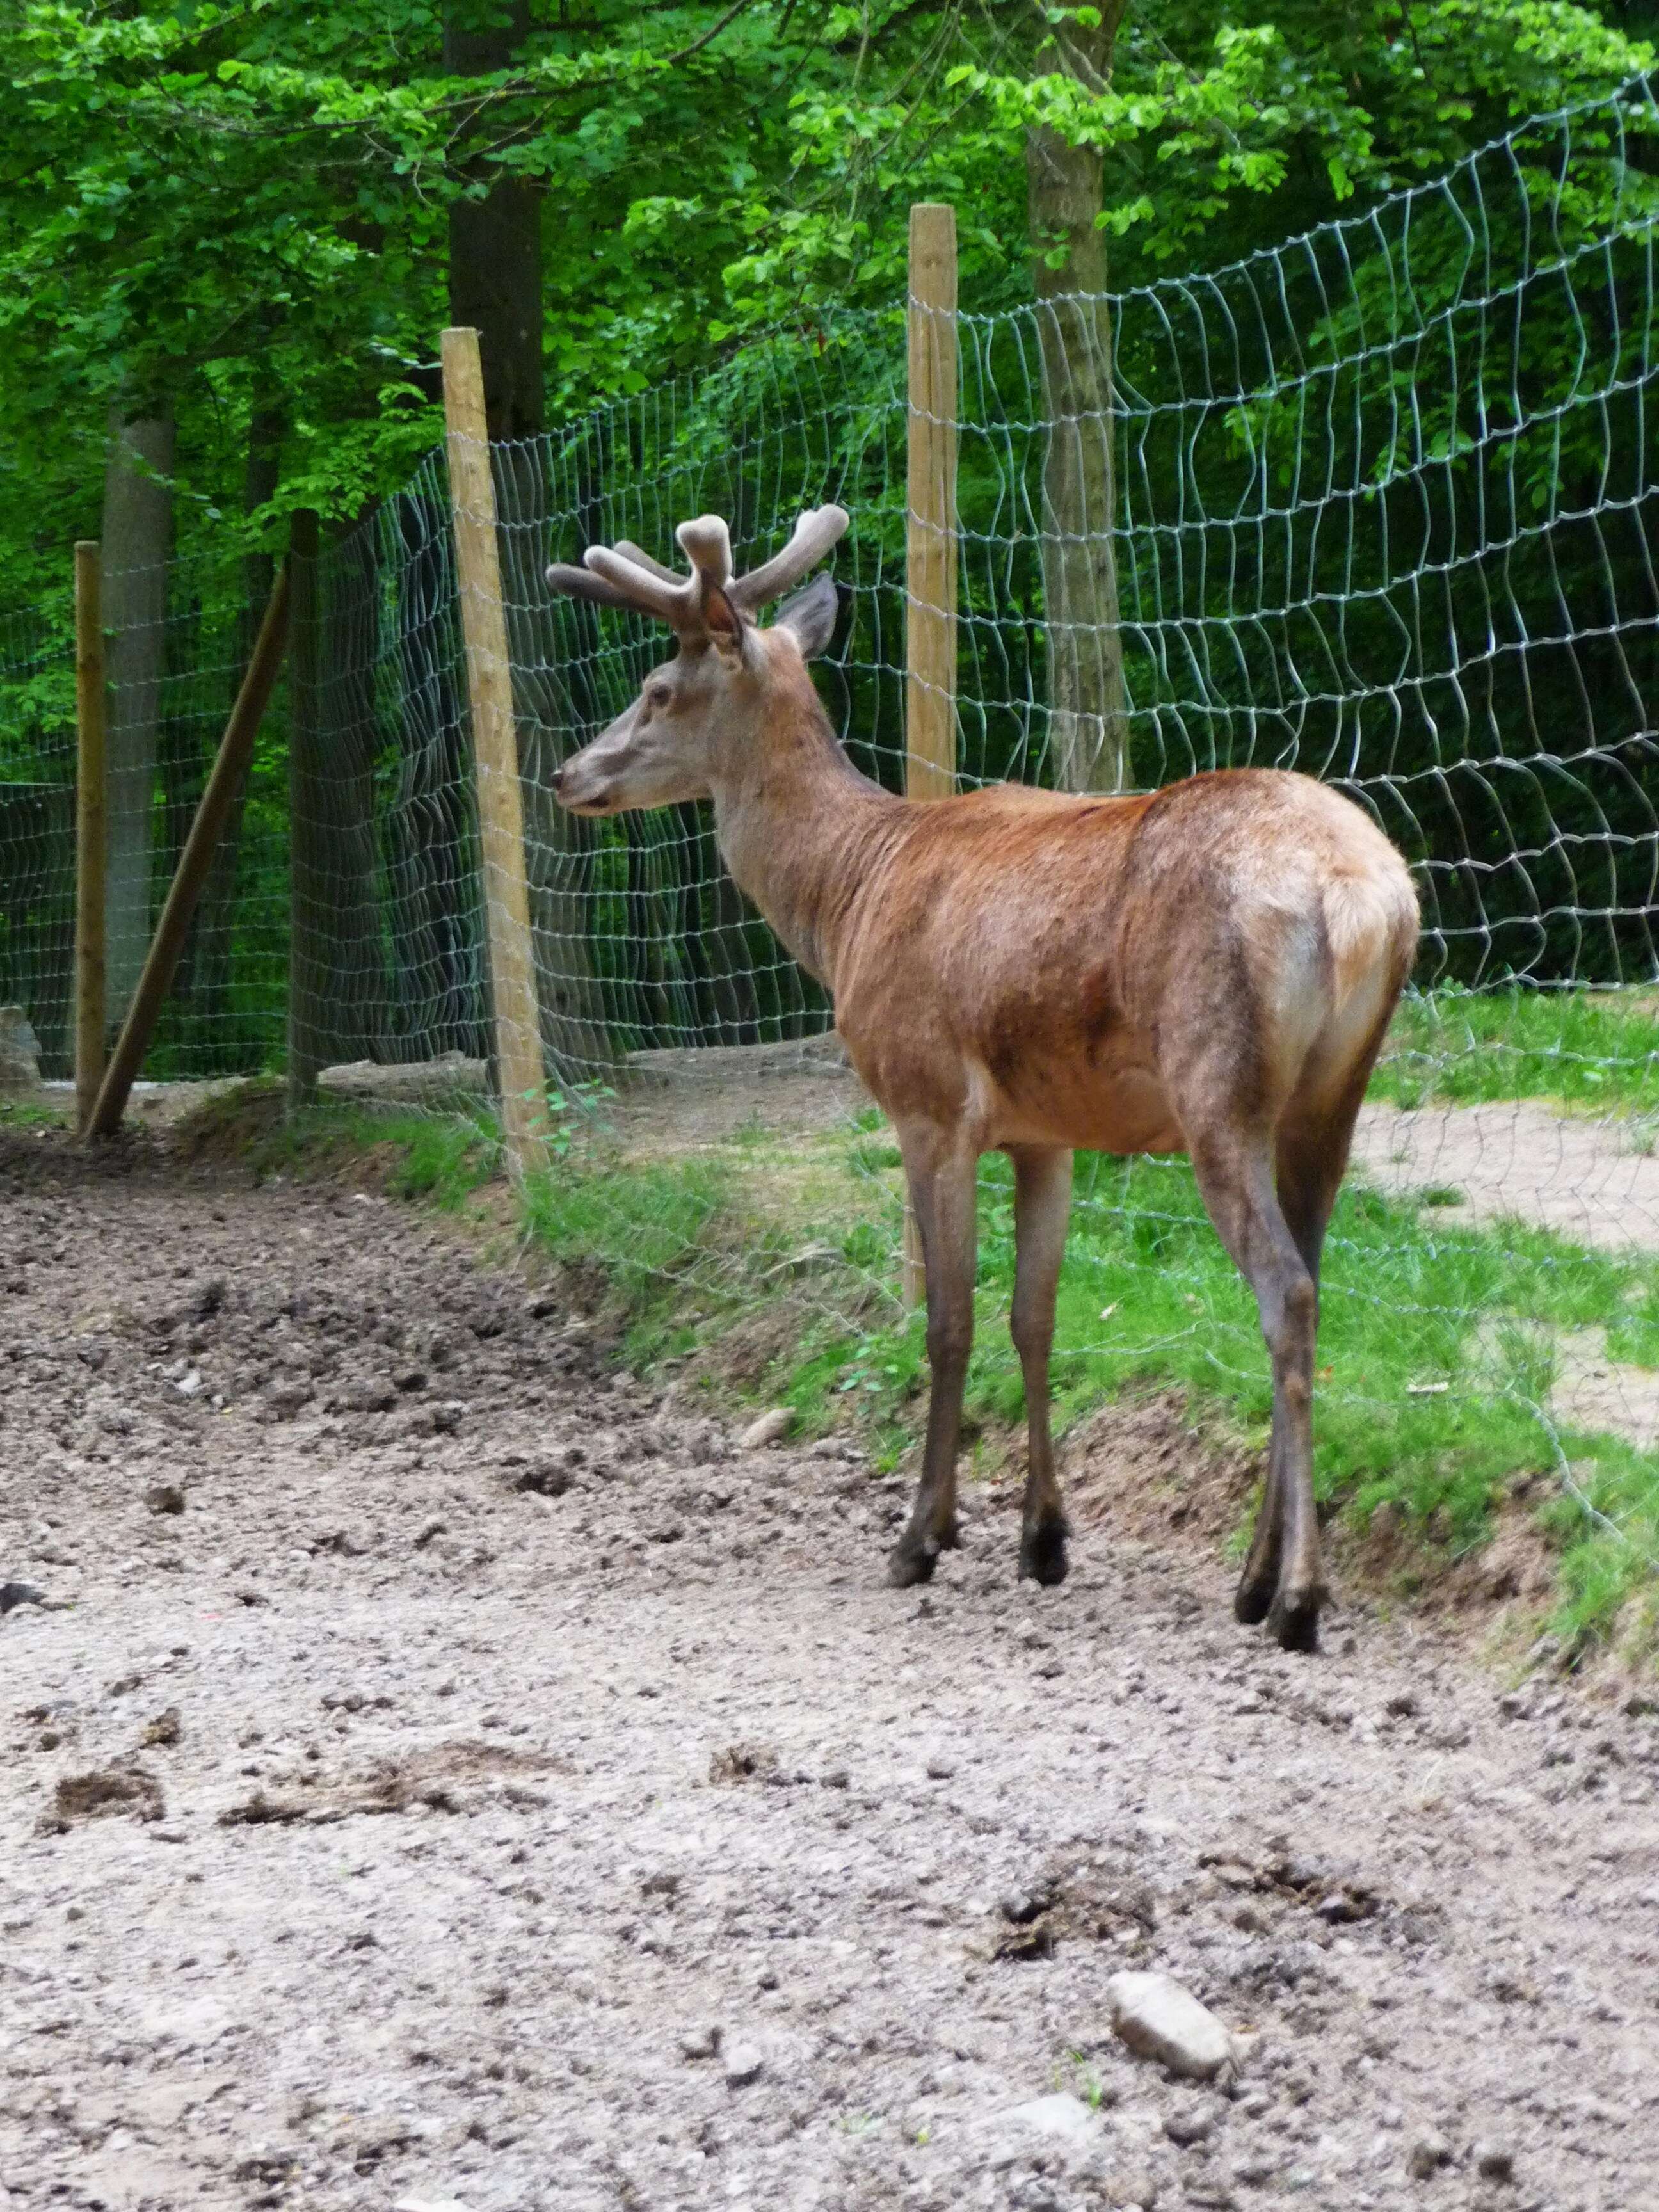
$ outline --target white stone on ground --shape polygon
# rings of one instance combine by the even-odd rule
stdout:
[[[1212,2013],[1170,1976],[1157,1972],[1121,1972],[1106,1984],[1114,2032],[1134,2054],[1159,2061],[1173,2072],[1189,2078],[1205,2080],[1231,2076],[1237,2070],[1238,2050],[1231,2033]]]
[[[758,2079],[764,2067],[763,2054],[754,2045],[739,2042],[726,2045],[723,2055],[725,2080],[729,2087],[737,2088],[748,2086]]]
[[[763,1448],[782,1441],[789,1433],[794,1424],[794,1409],[786,1407],[770,1409],[760,1416],[741,1432],[738,1440],[741,1448],[746,1450]]]
[[[1012,2107],[1001,2115],[1001,2124],[1077,2144],[1092,2143],[1097,2137],[1101,2128],[1097,2116],[1083,2100],[1067,2093],[1056,2093]]]

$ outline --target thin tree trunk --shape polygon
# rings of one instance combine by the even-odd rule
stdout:
[[[108,1019],[118,1027],[142,968],[150,934],[157,731],[165,655],[167,564],[171,542],[174,425],[171,410],[128,421],[118,408],[111,411],[102,526],[103,611],[108,638],[106,939]]]
[[[380,879],[375,770],[381,735],[375,695],[380,641],[379,535],[365,514],[324,560],[319,577],[321,664],[320,720],[327,748],[331,799],[324,857],[332,904],[331,975],[325,1061],[383,1058],[388,991]]]
[[[1129,765],[1113,528],[1115,520],[1111,337],[1104,240],[1097,222],[1102,208],[1102,158],[1095,149],[1072,146],[1055,131],[1038,127],[1027,138],[1028,214],[1048,435],[1043,472],[1041,547],[1050,702],[1049,750],[1057,787],[1113,792],[1126,787]],[[1063,68],[1086,84],[1102,86],[1109,77],[1113,43],[1122,4],[1103,7],[1097,27],[1068,24],[1058,40]]]

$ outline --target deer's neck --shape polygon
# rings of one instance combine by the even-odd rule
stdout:
[[[834,993],[838,966],[869,890],[902,839],[905,804],[863,775],[848,761],[815,695],[791,705],[789,713],[714,794],[717,837],[726,866],[793,956]]]

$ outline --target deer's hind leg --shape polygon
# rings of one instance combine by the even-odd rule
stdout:
[[[1274,1133],[1276,1189],[1280,1210],[1317,1292],[1326,1233],[1349,1159],[1353,1133],[1370,1075],[1389,1024],[1385,1018],[1334,1098],[1316,1103],[1301,1097],[1292,1099]],[[1284,1481],[1285,1445],[1277,1392],[1267,1492],[1235,1600],[1235,1614],[1244,1622],[1261,1621],[1271,1612],[1284,1565],[1293,1578],[1318,1571],[1317,1526],[1287,1528]],[[1299,1543],[1304,1555],[1299,1565],[1293,1554]],[[1288,1548],[1293,1556],[1282,1562],[1281,1554]],[[1311,1546],[1311,1571],[1305,1554]]]
[[[1362,1080],[1351,1103],[1345,1098],[1334,1111],[1291,1110],[1285,1115],[1274,1135],[1275,1185],[1279,1207],[1315,1289],[1314,1329],[1318,1326],[1317,1291],[1325,1234],[1346,1164],[1355,1117],[1364,1085]],[[1267,1618],[1279,1590],[1288,1523],[1296,1520],[1285,1470],[1291,1454],[1291,1438],[1280,1393],[1275,1389],[1267,1473],[1262,1501],[1233,1604],[1238,1620],[1254,1626]]]
[[[1275,1186],[1274,1135],[1270,1127],[1224,1121],[1194,1130],[1189,1146],[1200,1189],[1216,1231],[1254,1292],[1273,1367],[1273,1408],[1269,1476],[1246,1575],[1251,1606],[1259,1586],[1272,1583],[1267,1614],[1271,1632],[1285,1649],[1316,1650],[1319,1614],[1326,1595],[1312,1487],[1311,1405],[1317,1308],[1316,1281],[1282,1209]]]

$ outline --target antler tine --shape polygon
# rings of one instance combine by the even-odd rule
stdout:
[[[564,563],[554,563],[544,571],[547,582],[556,592],[605,607],[628,609],[633,607],[635,602],[618,588],[583,568]]]
[[[640,568],[665,581],[678,585],[684,584],[684,577],[661,562],[633,541],[617,540],[612,549],[623,557]]]
[[[760,606],[791,588],[831,550],[848,527],[850,519],[846,510],[836,505],[828,504],[800,514],[790,543],[770,560],[730,585],[728,596],[743,612],[751,614]]]
[[[698,585],[696,578],[665,579],[664,575],[642,568],[611,548],[589,546],[583,557],[586,568],[618,591],[626,605],[664,620],[680,632],[701,628]]]
[[[760,568],[734,581],[729,527],[720,517],[708,514],[679,525],[676,535],[693,568],[690,576],[678,575],[629,540],[586,550],[583,568],[557,563],[547,568],[547,580],[553,588],[602,605],[630,608],[665,621],[684,636],[702,634],[703,595],[710,587],[724,591],[741,614],[750,615],[799,580],[836,544],[848,526],[849,515],[838,506],[828,505],[801,514],[788,545]]]
[[[731,582],[732,565],[729,529],[723,519],[710,514],[678,525],[675,536],[702,583],[723,589]]]
[[[669,568],[630,541],[622,540],[611,548],[592,547],[584,555],[585,567],[557,562],[546,568],[546,580],[553,589],[599,605],[645,612],[672,623],[678,630],[695,627],[696,603],[695,580]]]

